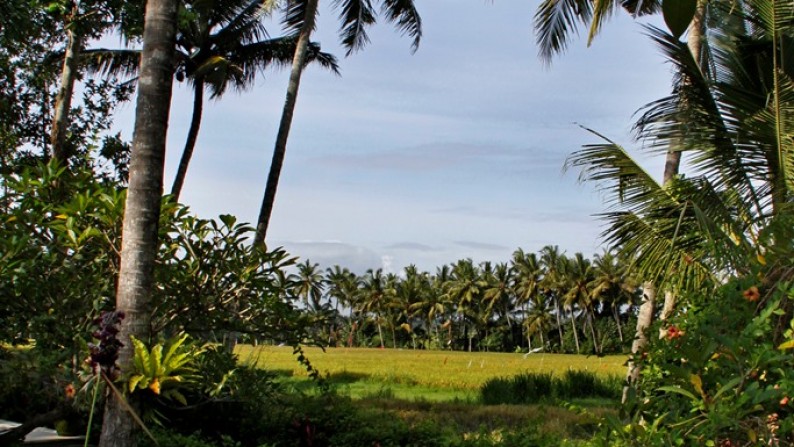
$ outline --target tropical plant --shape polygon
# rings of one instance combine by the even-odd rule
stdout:
[[[163,343],[154,344],[150,350],[142,341],[132,336],[131,340],[134,347],[133,369],[127,372],[126,383],[126,389],[130,394],[139,391],[151,391],[154,395],[186,405],[187,401],[182,391],[195,384],[196,372],[195,366],[200,355],[204,352],[204,347],[197,346],[189,342],[187,333],[174,337]]]

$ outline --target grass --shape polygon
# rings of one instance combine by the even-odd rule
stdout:
[[[588,370],[603,378],[625,373],[625,356],[592,357],[558,354],[531,354],[499,353],[409,350],[405,349],[329,348],[324,351],[318,348],[304,348],[306,355],[313,365],[341,392],[355,398],[380,397],[407,400],[424,400],[432,402],[467,401],[477,400],[480,387],[490,379],[529,373],[547,373],[561,378],[568,370]],[[306,370],[295,360],[290,347],[257,346],[241,345],[236,349],[240,359],[279,373],[288,385],[300,389],[308,389]]]

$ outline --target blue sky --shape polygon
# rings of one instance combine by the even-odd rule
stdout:
[[[593,186],[577,184],[577,172],[561,173],[565,158],[583,144],[598,141],[576,124],[590,127],[629,147],[640,148],[628,135],[635,110],[669,92],[670,70],[637,23],[623,13],[613,17],[589,49],[583,36],[572,40],[569,50],[546,68],[537,57],[532,22],[537,1],[436,0],[417,3],[425,30],[418,52],[411,54],[409,37],[400,37],[389,24],[380,23],[370,30],[371,44],[347,59],[337,43],[335,14],[324,1],[315,40],[340,58],[341,78],[313,67],[304,74],[268,238],[269,247],[284,246],[293,254],[328,266],[337,263],[358,272],[380,267],[397,272],[410,262],[427,271],[468,256],[476,261],[506,261],[518,246],[530,252],[554,243],[571,255],[578,250],[589,256],[598,251],[601,225],[593,215],[605,210]],[[226,212],[252,223],[258,215],[286,86],[287,72],[266,72],[251,91],[207,103],[202,127],[182,198],[201,217],[213,217]],[[169,130],[166,188],[170,187],[190,119],[191,93],[185,85],[176,84]],[[649,159],[646,164],[651,172],[661,174],[661,160]],[[123,128],[133,113],[128,109],[120,116]]]

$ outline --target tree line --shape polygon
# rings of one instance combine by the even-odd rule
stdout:
[[[317,321],[311,329],[315,339],[331,346],[365,346],[419,349],[446,349],[515,352],[560,352],[598,354],[622,352],[633,339],[632,324],[640,295],[639,281],[632,271],[632,260],[607,252],[595,256],[592,260],[579,253],[567,257],[557,246],[545,246],[536,254],[517,249],[509,262],[475,264],[470,258],[439,267],[432,274],[411,264],[398,274],[370,268],[361,276],[337,265],[324,270],[309,260],[296,265],[296,272],[289,275],[294,295]]]

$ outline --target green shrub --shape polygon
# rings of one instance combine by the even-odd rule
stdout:
[[[616,377],[602,378],[592,372],[569,370],[560,378],[554,378],[548,373],[524,373],[508,378],[491,378],[481,386],[480,392],[481,400],[485,405],[510,404],[532,404],[555,398],[560,399],[571,399],[596,397],[601,398],[618,399],[620,395],[622,380]]]

